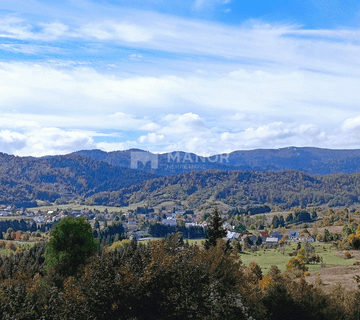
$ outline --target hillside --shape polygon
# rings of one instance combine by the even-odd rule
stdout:
[[[145,200],[153,204],[158,204],[167,201],[185,201],[190,208],[197,208],[210,202],[219,201],[231,207],[252,204],[268,204],[277,205],[285,208],[300,205],[349,205],[359,201],[359,174],[354,172],[360,172],[360,150],[332,150],[312,148],[291,148],[271,150],[236,151],[228,155],[220,155],[205,159],[193,154],[181,152],[157,155],[157,168],[152,169],[149,162],[144,164],[140,161],[136,164],[139,170],[131,169],[131,152],[144,152],[136,149],[108,153],[100,150],[85,150],[62,156],[51,156],[39,158],[29,157],[18,157],[0,153],[0,203],[27,207],[36,205],[36,200],[61,201],[76,198],[87,198],[87,203],[100,204],[115,206],[138,203]],[[302,173],[296,170],[312,173]],[[335,174],[326,175],[330,172]]]
[[[360,203],[360,174],[336,174],[323,176],[319,175],[314,176],[293,170],[273,172],[230,171],[208,170],[158,178],[146,181],[136,185],[113,192],[106,192],[95,195],[88,199],[88,204],[125,205],[147,201],[152,205],[159,204],[169,201],[177,201],[186,202],[189,208],[196,209],[209,202],[219,201],[233,207],[255,204],[268,204],[275,205],[285,208],[311,205],[348,206],[355,203]]]
[[[138,170],[134,170],[112,166],[107,163],[94,160],[88,157],[76,154],[43,158],[23,157],[18,157],[1,153],[0,156],[0,203],[5,204],[17,204],[17,206],[33,206],[35,200],[45,200],[54,201],[59,198],[69,199],[81,196],[85,197],[103,191],[117,190],[121,188],[127,187],[147,179],[156,177],[155,175]]]
[[[313,174],[353,173],[360,172],[360,150],[336,150],[307,147],[301,148],[290,147],[278,149],[261,149],[245,151],[235,151],[229,154],[215,155],[209,158],[204,159],[192,153],[177,152],[167,153],[157,155],[158,159],[158,169],[151,169],[150,164],[143,166],[139,163],[140,168],[146,171],[155,173],[164,176],[196,171],[215,169],[228,171],[233,170],[266,171],[298,170],[306,173]],[[76,153],[85,155],[97,160],[103,161],[115,166],[130,168],[131,162],[131,152],[143,151],[136,149],[122,151],[106,152],[99,150],[84,150]]]

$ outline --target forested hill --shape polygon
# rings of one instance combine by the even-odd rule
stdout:
[[[24,157],[18,157],[0,153],[0,203],[7,204],[17,204],[17,206],[31,206],[35,200],[45,200],[54,201],[59,198],[69,199],[81,196],[85,197],[103,191],[117,190],[121,188],[128,187],[144,180],[156,177],[156,175],[139,170],[134,170],[116,167],[104,162],[97,161],[91,158],[77,154],[42,158]]]
[[[138,163],[140,170],[130,169],[131,152],[142,152],[137,149],[107,153],[99,150],[82,151],[62,156],[52,156],[40,158],[28,157],[18,157],[0,153],[0,204],[15,204],[20,207],[34,206],[36,200],[61,201],[79,197],[88,198],[87,202],[111,205],[125,205],[142,201],[149,198],[155,203],[161,203],[167,199],[188,201],[191,208],[197,208],[208,200],[221,201],[231,206],[255,203],[261,204],[265,203],[286,206],[313,204],[346,205],[359,201],[359,174],[338,173],[331,175],[311,175],[292,170],[281,170],[287,168],[322,174],[341,171],[348,172],[360,172],[360,150],[331,150],[311,148],[286,148],[275,150],[236,151],[226,156],[212,157],[210,161],[194,154],[180,153],[163,154],[158,156],[158,169],[152,170],[149,164]],[[228,158],[228,162],[221,161]],[[219,162],[213,162],[217,158]]]
[[[192,153],[177,152],[158,154],[158,169],[151,170],[150,164],[141,168],[146,171],[150,171],[163,176],[202,170],[216,169],[225,170],[271,171],[296,170],[311,174],[353,173],[360,173],[360,150],[338,150],[307,147],[302,148],[292,147],[277,149],[263,149],[244,151],[235,151],[229,154],[218,155],[204,159]],[[131,153],[142,151],[137,149],[132,149],[123,151],[106,152],[99,150],[84,150],[76,153],[86,155],[94,159],[104,161],[112,165],[130,168],[131,158]]]
[[[289,170],[278,172],[223,171],[215,170],[209,170],[164,177],[146,181],[139,184],[113,192],[106,192],[94,195],[88,200],[89,204],[124,205],[145,201],[151,204],[158,204],[168,201],[185,201],[190,209],[197,209],[204,205],[218,201],[233,207],[255,204],[269,204],[287,208],[296,206],[319,205],[327,204],[331,206],[344,205],[348,206],[354,203],[360,203],[360,174],[309,175],[295,170]]]

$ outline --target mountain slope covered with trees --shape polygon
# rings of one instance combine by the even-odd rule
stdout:
[[[69,199],[82,196],[86,197],[102,191],[109,191],[131,186],[144,180],[156,177],[155,175],[142,171],[116,167],[112,166],[107,163],[98,161],[85,156],[74,154],[44,158],[20,157],[4,154],[0,154],[0,203],[7,204],[18,204],[18,206],[28,206],[35,205],[35,200],[43,200],[54,201],[60,198]]]
[[[88,199],[89,204],[124,205],[146,201],[153,205],[169,201],[186,201],[189,208],[199,208],[208,201],[220,201],[232,207],[242,206],[252,204],[271,204],[286,208],[297,206],[318,205],[327,204],[331,206],[346,206],[360,202],[360,174],[336,174],[323,176],[319,175],[314,176],[293,170],[273,172],[229,171],[209,170],[164,177],[148,180],[136,185],[113,192],[105,192],[94,195]]]

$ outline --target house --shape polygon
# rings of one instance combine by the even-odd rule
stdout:
[[[295,240],[299,238],[299,233],[300,235],[299,231],[289,231],[289,236],[288,234],[289,239]]]
[[[41,216],[35,216],[33,220],[37,223],[45,223],[45,221],[43,217]]]
[[[299,241],[302,242],[313,242],[315,241],[313,237],[312,237],[308,231],[303,231],[305,232],[301,232],[299,236]]]
[[[300,237],[299,240],[302,242],[315,242],[315,240],[312,236],[308,235],[304,237]]]
[[[81,210],[73,210],[71,214],[72,215],[76,217],[82,216],[81,215]]]
[[[238,234],[235,232],[227,231],[227,233],[226,238],[229,239],[236,239],[238,238]]]
[[[266,231],[261,231],[259,232],[258,233],[260,237],[261,237],[263,242],[265,242],[266,238],[270,237],[269,236],[269,233]]]
[[[247,239],[250,241],[250,244],[255,244],[257,239],[257,236],[253,235],[252,235],[246,234],[248,235],[245,235],[241,238],[243,242],[244,241]]]
[[[270,235],[271,238],[278,238],[276,239],[281,240],[284,236],[278,232],[276,230],[274,233],[273,231]]]
[[[177,223],[176,219],[163,219],[162,221],[162,225],[167,226],[177,226]]]
[[[170,213],[166,214],[166,219],[176,219],[176,214],[174,213]]]
[[[185,225],[186,228],[193,227],[204,227],[204,225],[199,223],[193,222],[186,222]]]
[[[15,234],[15,238],[16,240],[20,240],[22,233],[22,231],[17,231]]]
[[[177,214],[184,215],[185,213],[185,211],[175,211],[175,215],[179,215]]]
[[[56,222],[60,220],[60,217],[59,216],[56,216],[52,217],[51,221],[54,222]]]
[[[278,243],[279,239],[276,237],[269,237],[267,238],[266,238],[265,242],[268,243]]]

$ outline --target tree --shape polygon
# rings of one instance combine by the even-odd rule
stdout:
[[[94,253],[97,246],[92,233],[90,223],[86,222],[84,217],[74,218],[70,216],[60,221],[54,228],[50,235],[51,237],[49,242],[47,243],[46,248],[45,259],[46,269],[53,267],[61,274],[66,275],[74,275],[80,265],[84,263],[86,259]]]
[[[317,211],[313,211],[311,215],[311,219],[315,221],[316,220],[318,216],[316,212]]]
[[[294,220],[293,215],[291,212],[287,217],[286,220],[287,223],[290,223]]]
[[[206,236],[206,240],[204,245],[206,249],[208,249],[212,247],[215,247],[217,243],[217,239],[220,239],[226,236],[226,231],[223,227],[223,222],[221,218],[220,213],[216,208],[213,213],[210,216],[208,225],[207,230],[208,228],[208,235]]]

